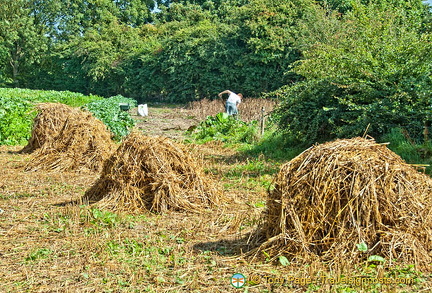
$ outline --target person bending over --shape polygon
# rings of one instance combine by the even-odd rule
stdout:
[[[241,93],[237,94],[229,90],[226,90],[222,92],[217,95],[221,98],[223,94],[229,94],[225,107],[226,107],[226,113],[229,115],[237,115],[238,113],[238,106],[241,102],[241,100],[243,97],[243,95]]]

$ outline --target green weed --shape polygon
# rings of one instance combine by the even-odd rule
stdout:
[[[45,248],[41,248],[31,252],[25,259],[27,261],[35,261],[39,259],[44,259],[48,257],[52,254],[52,251],[49,249]]]

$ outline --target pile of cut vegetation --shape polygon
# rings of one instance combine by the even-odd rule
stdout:
[[[70,116],[78,116],[81,112],[78,108],[74,108],[64,104],[58,103],[40,103],[35,107],[38,113],[33,122],[33,126],[30,138],[27,145],[20,152],[26,153],[30,153],[38,149],[47,141],[57,136],[57,135],[62,128],[66,120]]]
[[[198,161],[193,158],[192,154],[182,146],[173,142],[169,138],[155,137],[149,137],[137,132],[132,132],[122,143],[117,150],[106,162],[99,180],[85,193],[84,202],[96,203],[101,207],[134,212],[145,210],[161,213],[168,210],[187,211],[199,211],[218,203],[220,195],[218,186],[205,174]]]
[[[36,137],[28,144],[34,146],[39,145],[39,147],[33,154],[25,169],[27,171],[36,171],[40,170],[51,171],[94,171],[98,172],[102,169],[103,163],[113,152],[115,148],[115,144],[111,138],[111,134],[103,122],[97,119],[89,112],[71,108],[65,105],[59,104],[46,104],[42,106],[42,115],[38,115],[34,125],[32,138]],[[43,145],[39,143],[43,141]]]
[[[352,264],[374,259],[385,260],[388,265],[395,261],[405,264],[414,264],[420,267],[429,269],[432,258],[432,211],[431,207],[432,179],[406,163],[384,145],[370,139],[354,138],[335,141],[313,146],[286,164],[282,166],[274,181],[274,189],[269,192],[269,198],[263,223],[258,231],[256,240],[265,241],[255,252],[265,252],[274,256],[284,255],[293,260],[309,263],[315,259],[335,264]]]

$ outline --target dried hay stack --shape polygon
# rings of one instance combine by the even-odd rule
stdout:
[[[36,106],[38,113],[34,120],[33,125],[31,136],[29,140],[27,145],[20,152],[26,153],[30,153],[38,149],[47,141],[55,137],[62,128],[66,119],[70,116],[77,116],[81,112],[79,109],[71,107],[67,105],[59,103],[41,103]]]
[[[88,112],[78,110],[73,112],[67,117],[58,133],[51,138],[47,132],[46,141],[37,151],[33,153],[31,158],[25,169],[27,171],[36,171],[40,170],[51,171],[91,171],[98,172],[102,169],[103,163],[112,153],[115,148],[115,144],[111,138],[111,134],[104,123],[94,117]]]
[[[385,146],[363,138],[336,141],[314,146],[304,152],[282,167],[274,180],[275,188],[270,192],[264,224],[258,234],[258,240],[264,233],[266,241],[255,251],[266,251],[279,255],[283,254],[301,262],[319,260],[335,264],[357,263],[372,255],[383,256],[390,264],[395,260],[408,264],[414,264],[424,268],[432,262],[432,212],[431,214],[432,179],[426,175],[418,172]],[[366,243],[369,249],[366,253],[359,251],[357,244]]]
[[[134,211],[147,210],[160,213],[170,210],[187,211],[198,211],[218,203],[219,195],[219,190],[213,182],[206,176],[198,163],[185,148],[167,138],[157,137],[148,137],[133,131],[105,164],[100,179],[85,193],[84,200],[90,202],[99,201],[98,205],[118,210]]]

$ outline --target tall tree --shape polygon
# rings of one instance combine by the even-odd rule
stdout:
[[[90,0],[86,1],[78,0],[33,0],[34,13],[38,16],[39,21],[46,24],[50,29],[49,34],[55,40],[69,40],[75,37],[85,35],[87,30],[100,29],[110,25],[111,23],[115,22],[133,27],[136,27],[152,20],[152,15],[151,11],[155,8],[155,2],[152,0]]]
[[[0,85],[7,86],[13,86],[17,87],[26,85],[25,80],[31,66],[42,61],[43,52],[47,50],[47,39],[45,35],[44,27],[37,24],[34,18],[31,14],[31,10],[29,4],[26,0],[0,0],[0,33]]]
[[[167,8],[162,9],[157,22],[159,46],[155,51],[144,51],[140,59],[147,63],[141,63],[136,74],[130,77],[132,81],[136,75],[142,82],[136,84],[155,85],[154,75],[144,72],[158,72],[159,92],[168,99],[188,100],[205,97],[212,98],[222,88],[230,88],[235,91],[242,91],[248,96],[257,96],[264,92],[276,89],[282,85],[296,79],[296,74],[285,74],[293,62],[299,58],[299,53],[293,46],[297,22],[303,18],[307,18],[313,4],[311,0],[294,0],[272,1],[254,0],[244,5],[239,5],[239,1],[225,1],[217,9],[209,4],[203,5],[174,3]],[[154,86],[144,89],[140,92],[146,96],[146,89],[154,93]]]
[[[50,53],[44,62],[43,67],[36,69],[37,75],[33,80],[37,84],[33,87],[50,88],[61,90],[67,89],[87,93],[96,93],[102,95],[116,94],[122,87],[121,69],[122,61],[126,59],[129,54],[135,51],[141,38],[137,34],[141,25],[151,20],[152,16],[151,11],[154,7],[154,2],[149,0],[91,0],[87,1],[75,0],[32,0],[33,13],[38,23],[45,25],[48,29],[47,34],[51,39]]]

